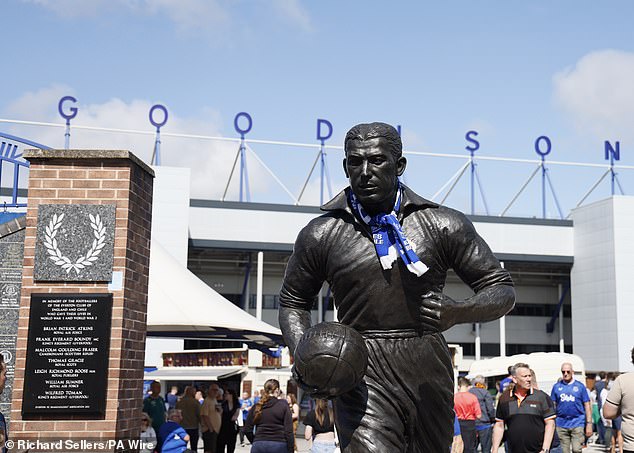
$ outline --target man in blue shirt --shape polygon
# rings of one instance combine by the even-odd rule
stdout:
[[[564,453],[568,453],[572,450],[573,453],[581,453],[583,444],[585,439],[584,435],[589,438],[592,434],[592,422],[590,402],[589,397],[584,384],[574,380],[574,371],[571,363],[563,363],[561,367],[562,377],[562,381],[554,385],[551,392],[551,397],[556,407],[557,412],[556,425],[556,430],[560,440],[562,449]]]
[[[240,440],[240,445],[244,446],[245,430],[244,426],[246,421],[249,409],[253,406],[254,402],[249,396],[249,392],[243,392],[242,398],[238,400],[241,407],[241,411],[242,423],[240,426],[239,434]]]
[[[512,366],[508,366],[508,373],[507,377],[506,377],[500,381],[498,390],[500,394],[504,393],[504,392],[512,382],[512,378],[511,373]]]
[[[162,424],[160,429],[157,434],[157,452],[162,453],[182,453],[186,450],[188,441],[190,440],[189,436],[185,430],[180,424],[182,421],[182,414],[180,409],[170,409],[168,413],[168,421]]]
[[[176,404],[178,401],[178,397],[177,395],[178,391],[178,387],[176,386],[172,386],[171,391],[170,393],[166,395],[166,401],[168,405],[168,409],[174,409],[176,408]]]

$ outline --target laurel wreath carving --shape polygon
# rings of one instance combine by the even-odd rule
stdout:
[[[58,246],[57,234],[62,224],[64,217],[63,213],[59,215],[54,214],[48,225],[45,229],[44,238],[44,244],[51,260],[57,265],[64,269],[69,273],[73,270],[78,274],[86,267],[92,265],[97,259],[105,245],[106,230],[99,215],[95,215],[89,214],[90,224],[92,228],[94,237],[92,245],[86,254],[81,256],[74,262],[62,253]]]

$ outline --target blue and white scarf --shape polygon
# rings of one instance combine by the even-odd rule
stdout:
[[[394,208],[390,214],[379,214],[375,216],[368,215],[355,195],[350,189],[349,196],[350,203],[354,211],[366,224],[370,226],[376,251],[383,269],[391,269],[393,264],[399,256],[406,265],[409,271],[419,276],[423,275],[429,268],[423,263],[422,263],[405,236],[397,217],[401,202],[401,186],[398,187]]]

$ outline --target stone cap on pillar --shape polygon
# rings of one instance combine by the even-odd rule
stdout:
[[[26,149],[23,153],[23,157],[30,162],[38,160],[128,160],[134,163],[141,168],[151,176],[154,177],[155,173],[153,169],[134,154],[127,150],[72,149],[52,149],[48,150],[38,149]]]

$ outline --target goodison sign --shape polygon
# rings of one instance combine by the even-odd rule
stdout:
[[[75,105],[78,100],[71,96],[63,96],[58,103],[58,111],[65,120],[67,125],[78,114],[78,109]],[[240,112],[234,116],[234,128],[243,141],[247,133],[249,133],[253,125],[253,120],[250,114],[246,112]],[[168,116],[168,112],[166,107],[160,104],[155,104],[150,108],[149,115],[149,119],[151,124],[156,127],[157,133],[167,122]],[[317,119],[316,128],[316,139],[321,142],[322,147],[332,135],[333,131],[333,126],[331,122],[325,119]],[[534,145],[535,152],[540,156],[543,162],[548,154],[552,151],[552,141],[548,136],[543,135],[536,138]],[[604,159],[609,160],[611,164],[620,160],[620,141],[615,141],[613,145],[610,141],[604,140]],[[480,143],[477,137],[480,134],[475,130],[468,130],[465,135],[466,144],[465,149],[470,152],[472,156],[480,147]],[[159,121],[154,116],[158,110],[162,117]],[[72,103],[73,105],[66,109],[65,103]],[[396,129],[401,133],[401,127],[399,124]]]
[[[547,136],[544,135],[537,138],[534,143],[535,152],[544,160],[546,155],[550,153],[552,149],[552,144],[551,139]],[[604,140],[604,159],[612,162],[620,160],[620,141],[615,141],[613,146],[610,141]],[[470,143],[464,148],[469,151],[473,154],[480,146],[480,142],[477,140],[478,132],[474,130],[470,130],[465,135],[465,140]]]

